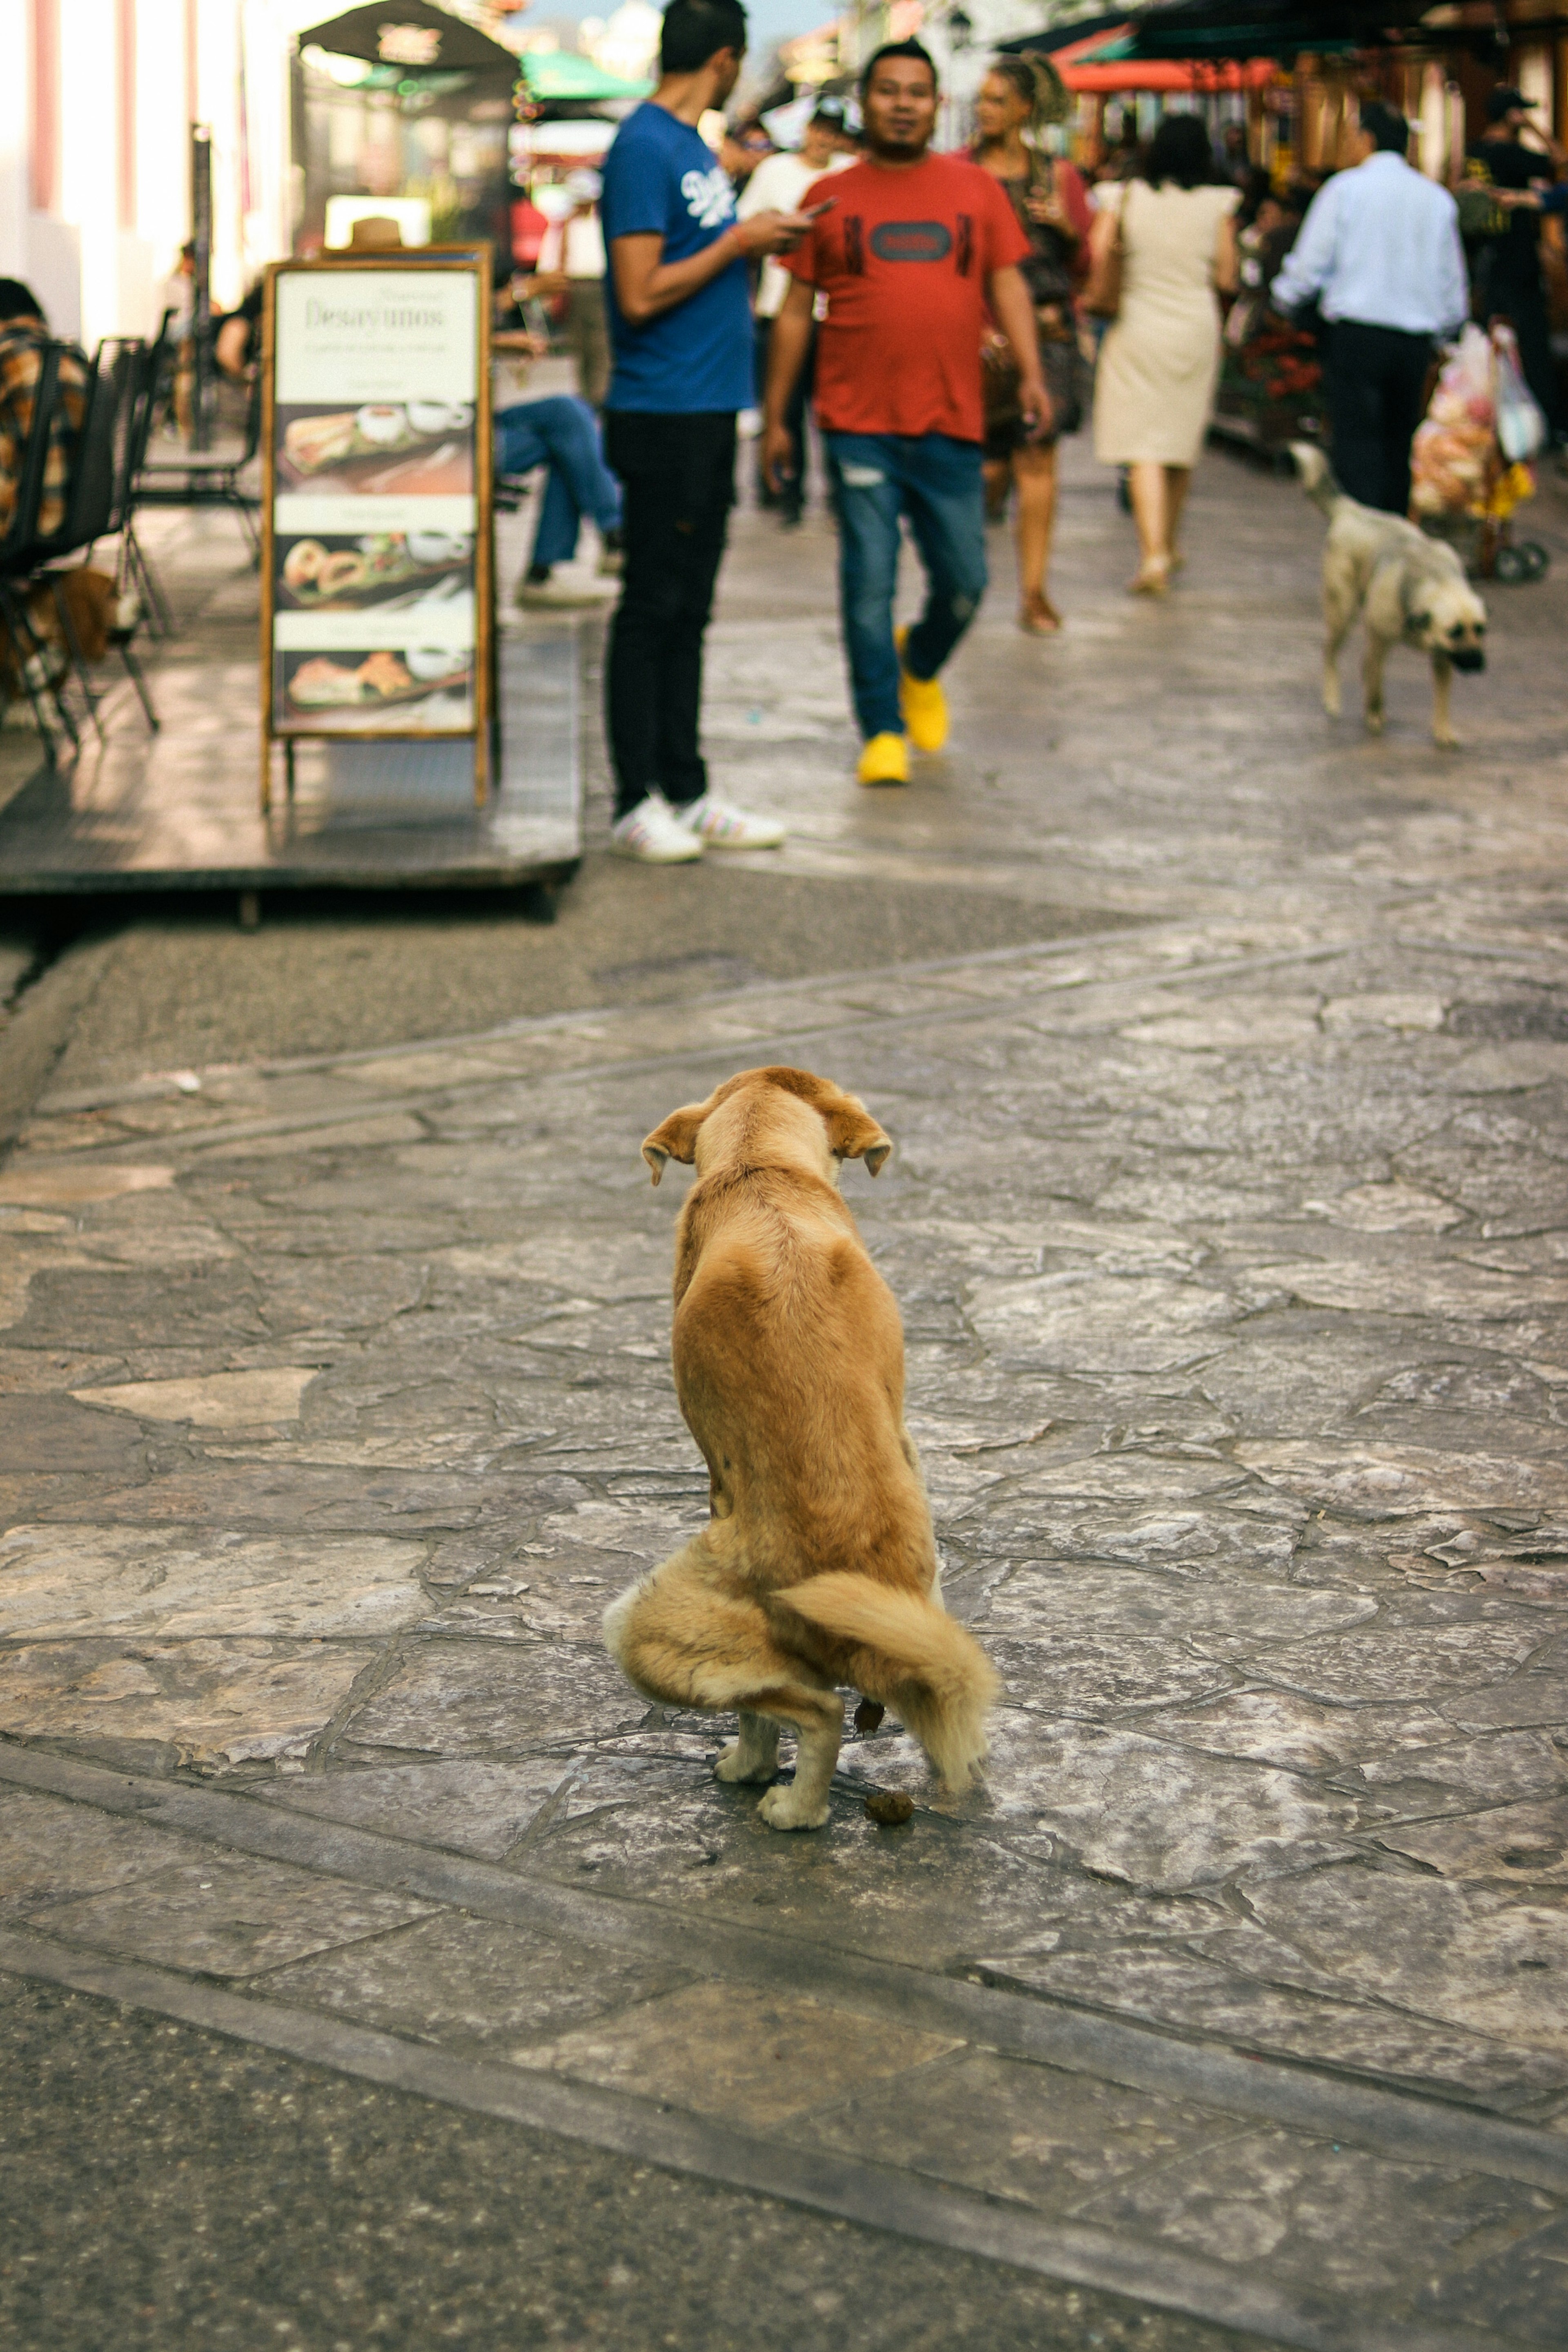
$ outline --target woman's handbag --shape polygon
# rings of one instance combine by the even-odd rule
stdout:
[[[1117,318],[1121,305],[1124,251],[1124,231],[1126,209],[1131,201],[1131,186],[1129,183],[1117,212],[1115,229],[1107,247],[1091,263],[1089,278],[1080,299],[1080,307],[1089,315],[1110,322]]]

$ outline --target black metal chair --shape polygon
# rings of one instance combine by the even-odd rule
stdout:
[[[95,360],[67,496],[66,514],[58,531],[35,547],[38,572],[51,587],[63,635],[94,727],[102,740],[99,704],[65,593],[65,577],[72,558],[86,562],[98,541],[121,530],[130,483],[129,462],[146,383],[146,346],[138,340],[119,339],[100,344]],[[110,626],[108,637],[120,655],[152,730],[160,726],[142,671],[132,649],[132,627]]]
[[[259,496],[239,488],[238,476],[256,457],[259,446],[261,414],[261,380],[258,367],[250,385],[244,445],[238,454],[226,457],[189,453],[178,457],[142,462],[134,478],[133,508],[221,506],[236,513],[250,548],[253,569],[260,566],[261,537]]]
[[[143,349],[138,399],[121,460],[121,478],[116,492],[121,550],[117,578],[121,588],[136,594],[146,611],[150,634],[158,638],[174,635],[175,624],[172,609],[135,529],[135,484],[146,464],[148,448],[160,412],[168,402],[178,345],[168,331],[173,310],[164,312],[156,339]]]
[[[31,423],[19,461],[15,501],[9,525],[0,541],[0,615],[10,635],[14,665],[27,695],[47,761],[52,767],[56,760],[55,738],[45,716],[42,691],[49,691],[62,727],[75,749],[79,749],[79,735],[49,668],[47,647],[33,627],[27,610],[27,591],[37,566],[37,521],[42,504],[54,414],[59,395],[59,368],[66,346],[51,342],[45,347],[34,388]]]

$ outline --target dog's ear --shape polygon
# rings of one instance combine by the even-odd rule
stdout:
[[[839,1105],[824,1110],[831,1151],[839,1159],[862,1159],[871,1177],[876,1178],[892,1151],[892,1143],[875,1120],[854,1097],[845,1097]]]
[[[650,1169],[652,1184],[658,1187],[667,1161],[672,1158],[687,1165],[693,1162],[697,1134],[710,1108],[708,1104],[686,1106],[672,1112],[647,1136],[642,1146],[642,1155]]]

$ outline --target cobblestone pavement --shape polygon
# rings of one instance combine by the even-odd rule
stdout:
[[[1163,609],[1130,605],[1109,495],[1079,479],[1063,529],[1068,637],[1025,647],[1000,597],[955,674],[956,749],[905,797],[853,795],[831,627],[816,609],[826,545],[743,532],[716,640],[714,744],[751,793],[801,814],[786,872],[1005,894],[1071,913],[1080,934],[866,969],[847,940],[836,970],[313,1057],[116,1077],[84,1030],[5,1166],[0,1574],[0,1969],[180,2022],[203,2066],[230,2041],[609,2158],[991,2263],[1166,2324],[1329,2351],[1561,2344],[1568,2263],[1568,1015],[1559,586],[1496,594],[1494,667],[1458,708],[1479,749],[1434,754],[1418,668],[1394,668],[1388,738],[1330,729],[1312,706],[1315,520],[1286,488],[1215,464],[1199,482],[1191,582]],[[642,1703],[598,1646],[604,1602],[700,1518],[707,1482],[676,1412],[667,1359],[673,1197],[647,1189],[639,1139],[672,1106],[756,1061],[802,1061],[862,1093],[898,1145],[885,1177],[845,1187],[906,1316],[911,1408],[955,1608],[1005,1675],[987,1788],[943,1801],[896,1725],[845,1745],[826,1832],[784,1839],[710,1773],[720,1727]],[[1060,2304],[1006,2307],[996,2343],[1097,2341]],[[837,2342],[846,2312],[798,2309],[792,2342]],[[643,877],[679,951],[679,877]],[[907,1829],[866,1817],[875,1787],[915,1797]]]

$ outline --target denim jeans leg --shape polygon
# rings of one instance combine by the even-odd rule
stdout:
[[[903,504],[927,574],[928,590],[924,611],[906,641],[905,660],[911,676],[923,679],[935,677],[975,615],[987,583],[981,449],[978,446],[933,434],[903,444]]]
[[[552,459],[548,473],[531,557],[532,566],[548,568],[572,560],[576,552],[582,515],[560,461]]]
[[[833,432],[824,435],[839,521],[841,614],[856,716],[863,738],[904,731],[900,699],[898,656],[893,639],[892,611],[899,562],[900,492],[888,448],[880,437]]]
[[[551,467],[531,561],[545,566],[570,560],[575,551],[581,515],[588,513],[602,530],[620,527],[622,506],[620,487],[603,462],[597,421],[584,403],[568,394],[514,404],[496,418],[499,462],[502,472],[521,475],[545,462]]]

